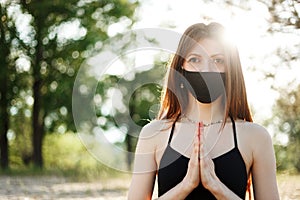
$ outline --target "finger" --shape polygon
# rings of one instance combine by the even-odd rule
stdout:
[[[204,127],[203,122],[199,122],[198,127],[198,131],[200,140],[200,144],[204,142],[203,141],[204,137],[203,138],[204,132]]]
[[[204,143],[205,143],[204,134],[203,122],[200,122],[199,125],[198,130],[199,128],[199,134],[200,144],[199,143],[200,150],[199,148],[200,154],[200,158],[204,158],[205,154]]]
[[[199,141],[199,137],[196,135],[194,139],[193,146],[193,150],[191,156],[191,162],[196,163],[194,164],[198,164],[198,159],[200,150]]]
[[[203,131],[203,123],[201,122],[198,123],[197,134],[198,146],[199,148],[198,155],[199,153],[198,157],[200,158],[200,146],[201,140],[200,136],[202,131]]]
[[[197,129],[198,127],[197,131],[197,135],[200,139],[200,135],[202,130],[201,130],[203,126],[203,124],[204,123],[200,122],[199,121],[198,125]]]

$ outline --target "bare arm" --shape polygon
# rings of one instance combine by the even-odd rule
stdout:
[[[155,144],[151,135],[151,127],[146,126],[141,131],[137,145],[135,154],[134,169],[132,176],[131,184],[129,190],[128,195],[128,199],[131,200],[137,199],[141,200],[143,199],[147,200],[152,198],[152,195],[155,181],[156,171],[157,167],[155,159]]]
[[[264,129],[260,131],[259,138],[256,138],[256,143],[253,153],[253,159],[252,174],[253,182],[254,198],[257,200],[279,200],[279,196],[278,191],[276,177],[276,164],[274,151],[271,138],[268,132]]]
[[[150,132],[153,134],[154,129],[150,127],[143,128],[137,145],[135,158],[134,171],[128,195],[128,200],[135,199],[141,200],[144,199],[151,199],[155,180],[157,165],[155,158],[155,139],[149,137]],[[194,148],[189,164],[188,170],[186,175],[184,179],[177,185],[162,196],[158,198],[162,200],[171,199],[185,199],[192,190],[197,187],[200,181],[199,166],[199,139],[198,135],[194,141]]]

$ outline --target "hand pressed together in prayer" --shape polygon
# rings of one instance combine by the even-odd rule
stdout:
[[[198,132],[200,140],[200,148],[199,146],[200,152],[199,151],[200,157],[200,173],[201,181],[204,187],[209,190],[212,190],[215,185],[216,187],[216,181],[219,181],[218,177],[216,176],[215,171],[214,164],[209,154],[205,141],[203,125],[204,124],[200,123],[198,125]]]
[[[199,122],[197,125],[197,132],[195,138],[194,137],[193,150],[190,159],[187,173],[185,179],[186,179],[186,183],[193,189],[197,187],[201,182],[205,188],[209,190],[212,190],[216,183],[219,180],[215,173],[214,166],[214,164],[212,160],[209,155],[209,153],[205,144],[205,140],[204,133],[203,123]]]

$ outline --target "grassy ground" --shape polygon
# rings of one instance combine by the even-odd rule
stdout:
[[[130,182],[130,177],[128,174],[118,178],[96,180],[92,181],[75,181],[65,177],[41,175],[37,176],[16,176],[0,175],[0,199],[24,199],[28,200],[39,199],[58,199],[62,200],[73,199],[84,199],[115,200],[121,200],[125,199]],[[300,199],[300,175],[278,175],[278,184],[281,200],[293,200]],[[154,196],[157,195],[157,190],[154,191]]]

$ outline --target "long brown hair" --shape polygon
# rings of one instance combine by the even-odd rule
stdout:
[[[225,91],[226,89],[225,110],[223,123],[223,127],[225,126],[226,120],[230,115],[234,120],[239,119],[251,122],[253,121],[247,99],[245,84],[239,55],[237,48],[231,43],[224,41],[224,27],[217,23],[211,23],[207,25],[200,22],[189,27],[184,33],[180,40],[176,53],[173,57],[168,70],[165,86],[162,94],[160,110],[158,114],[158,119],[167,119],[174,122],[181,116],[182,112],[186,108],[188,100],[187,90],[181,90],[180,85],[183,75],[182,66],[189,51],[201,40],[207,38],[213,39],[219,41],[223,46],[225,53],[225,61],[227,66],[225,70],[226,78]],[[250,189],[251,183],[251,175],[247,182],[247,190],[249,194],[249,199],[251,199],[251,193]]]
[[[246,121],[253,122],[252,117],[247,100],[246,90],[238,51],[236,47],[224,39],[224,29],[222,25],[214,22],[207,25],[200,23],[195,24],[189,27],[184,33],[180,40],[176,53],[173,57],[167,73],[165,86],[162,94],[160,110],[158,114],[158,119],[167,119],[174,121],[181,115],[183,110],[186,108],[188,99],[187,90],[180,90],[180,83],[179,79],[182,79],[183,75],[182,66],[185,60],[187,53],[201,40],[207,38],[213,39],[219,41],[223,46],[225,52],[226,72],[225,70],[226,78],[226,82],[225,86],[226,94],[224,122],[225,123],[225,119],[230,116],[234,119],[240,119]]]

